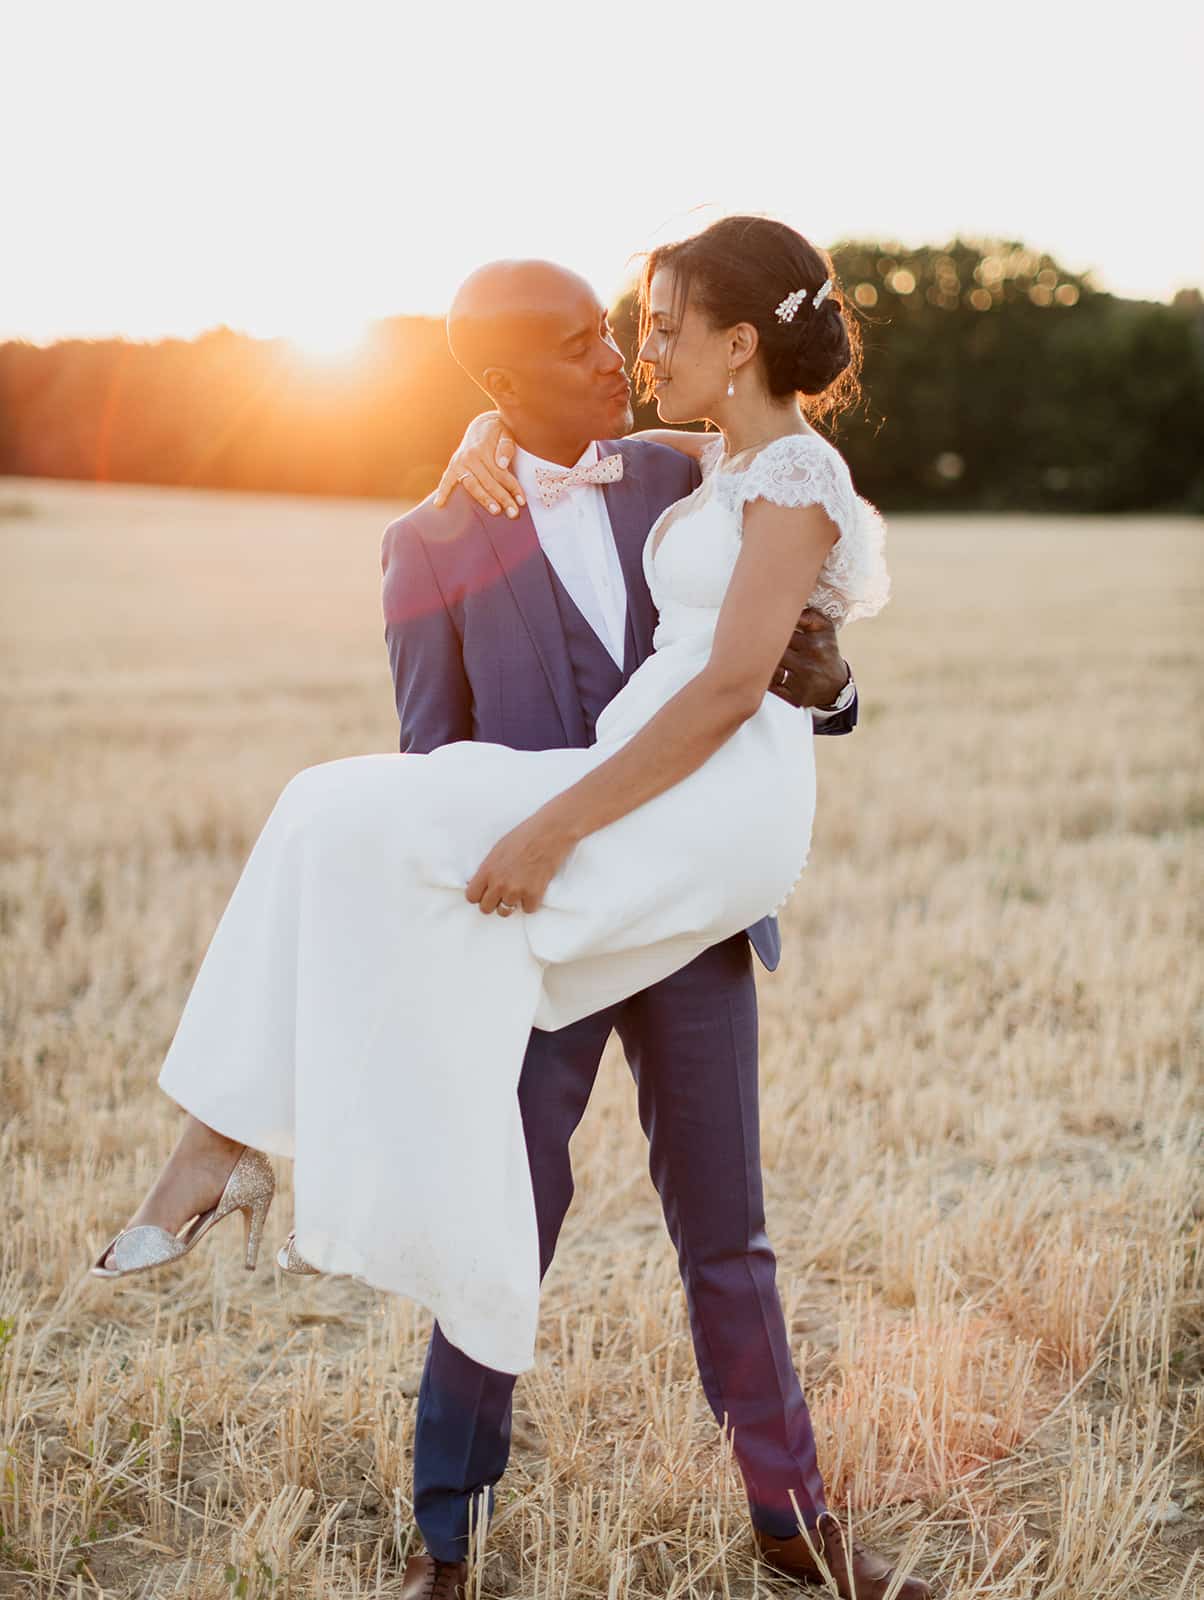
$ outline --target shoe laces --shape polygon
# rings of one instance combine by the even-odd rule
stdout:
[[[849,1564],[857,1557],[868,1557],[869,1553],[866,1547],[853,1537],[849,1533],[836,1517],[832,1516],[829,1526],[834,1530],[827,1535],[822,1524],[817,1524],[813,1541],[819,1554],[827,1561],[829,1553],[841,1555]]]
[[[429,1585],[421,1600],[457,1600],[457,1588],[460,1582],[458,1574],[459,1568],[458,1563],[444,1563],[434,1560],[429,1578]]]

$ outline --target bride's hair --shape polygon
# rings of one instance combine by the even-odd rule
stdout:
[[[747,321],[756,327],[765,377],[772,396],[800,393],[816,399],[802,408],[810,421],[834,416],[859,401],[862,348],[859,327],[847,311],[829,255],[789,226],[767,218],[740,215],[723,218],[693,237],[653,249],[646,255],[638,289],[640,347],[652,329],[649,302],[652,277],[662,267],[672,271],[677,321],[691,297],[716,329]],[[790,321],[778,320],[776,306],[800,288],[808,292]],[[641,394],[646,401],[652,397],[652,371],[647,363],[639,363]],[[829,276],[834,286],[816,308],[812,297]]]

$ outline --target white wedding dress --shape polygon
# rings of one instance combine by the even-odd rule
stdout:
[[[594,746],[534,752],[464,740],[426,754],[372,753],[305,767],[285,786],[254,845],[200,967],[157,1082],[180,1105],[226,1136],[294,1162],[296,1247],[313,1266],[411,1297],[433,1311],[450,1341],[487,1367],[518,1373],[533,1364],[539,1289],[536,1220],[516,1089],[531,1027],[556,1029],[661,980],[707,948],[782,906],[808,857],[815,793],[812,717],[767,691],[759,710],[691,776],[576,845],[534,914],[483,915],[463,890],[496,841],[626,743],[707,661],[720,606],[739,552],[743,503],[758,496],[786,505],[822,504],[840,530],[811,602],[840,623],[878,611],[888,596],[881,516],[855,490],[842,456],[819,434],[774,439],[741,472],[717,472],[720,437],[705,454],[703,483],[659,517],[644,546],[643,568],[659,615],[652,653],[598,717]]]

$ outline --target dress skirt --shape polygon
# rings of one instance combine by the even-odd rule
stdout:
[[[576,845],[533,914],[486,915],[464,897],[467,884],[497,840],[614,753],[698,670],[706,656],[685,640],[651,655],[603,712],[591,747],[530,752],[483,742],[457,742],[427,755],[372,753],[305,767],[286,785],[262,828],[211,939],[157,1080],[183,1108],[228,1137],[294,1162],[296,1248],[315,1267],[413,1298],[435,1314],[447,1339],[486,1367],[517,1374],[533,1365],[539,1297],[538,1231],[516,1089],[531,1029],[561,1027],[666,978],[711,945],[756,922],[788,897],[806,862],[816,799],[811,716],[767,693],[759,710],[692,775]]]

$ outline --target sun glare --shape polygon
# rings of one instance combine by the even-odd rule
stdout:
[[[314,324],[304,332],[289,337],[288,343],[299,356],[310,362],[331,365],[337,365],[353,361],[363,354],[368,347],[371,324],[361,319],[332,318]]]

